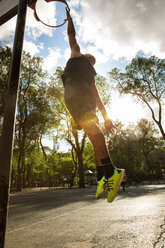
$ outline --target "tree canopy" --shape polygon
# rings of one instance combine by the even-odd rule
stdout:
[[[126,67],[124,72],[120,72],[120,69],[114,68],[109,74],[115,88],[117,88],[120,93],[130,94],[138,99],[147,106],[150,110],[152,114],[152,118],[159,128],[163,138],[165,141],[165,133],[164,129],[162,125],[162,109],[165,102],[165,59],[160,59],[154,56],[148,57],[144,57],[136,56]]]
[[[20,190],[22,187],[31,186],[59,186],[69,184],[72,186],[77,185],[84,187],[85,182],[84,177],[84,170],[90,169],[96,176],[96,164],[93,149],[91,144],[83,131],[77,131],[74,127],[73,122],[64,102],[64,88],[61,80],[62,68],[58,67],[53,75],[50,77],[42,68],[43,59],[39,57],[32,57],[29,53],[23,52],[22,66],[21,70],[16,118],[15,136],[11,182],[12,188]],[[152,122],[144,119],[138,121],[137,125],[129,125],[126,129],[121,122],[114,123],[117,127],[117,132],[111,135],[106,134],[108,146],[115,166],[125,168],[127,174],[131,181],[133,177],[134,173],[138,173],[141,180],[146,179],[152,176],[161,177],[163,171],[165,171],[164,156],[165,149],[163,141],[158,136]],[[126,67],[126,71],[122,73],[116,68],[110,74],[116,87],[122,93],[130,93],[137,96],[149,106],[154,102],[159,105],[161,114],[164,97],[164,76],[163,72],[164,64],[161,66],[161,59],[156,67],[157,58],[153,57],[149,63],[143,58],[136,58]],[[0,124],[3,120],[3,115],[11,55],[12,51],[7,47],[5,48],[0,48],[0,69],[1,73],[0,78]],[[105,105],[109,105],[111,100],[111,89],[105,77],[97,75],[96,80],[96,84],[100,95]],[[45,135],[52,136],[56,144],[51,148],[43,144],[43,138]],[[56,148],[65,141],[70,145],[70,149],[62,153]],[[152,71],[153,76],[149,75]]]

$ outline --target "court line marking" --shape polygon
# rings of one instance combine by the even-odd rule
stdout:
[[[35,225],[41,224],[48,221],[61,217],[72,214],[73,213],[79,211],[88,207],[90,206],[84,206],[84,207],[70,211],[69,213],[66,213],[59,215],[49,218],[45,219],[41,221],[36,222],[25,226],[23,226],[19,228],[17,228],[13,230],[7,232],[7,234],[8,234],[19,231],[23,229],[25,229]]]

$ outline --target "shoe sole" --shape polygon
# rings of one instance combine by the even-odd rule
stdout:
[[[107,200],[108,203],[111,203],[115,198],[117,194],[122,181],[123,181],[123,180],[125,173],[125,169],[120,170],[123,172],[121,172],[122,174],[118,183],[116,192],[114,196],[111,200],[112,201],[109,201]]]
[[[96,198],[97,199],[99,199],[105,196],[108,191],[108,190],[107,186]]]

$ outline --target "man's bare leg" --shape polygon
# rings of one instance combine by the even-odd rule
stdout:
[[[108,157],[109,155],[105,142],[105,139],[103,134],[99,128],[96,123],[91,123],[89,124],[81,124],[82,127],[85,132],[88,136],[93,146],[96,158],[96,159],[98,162],[98,166],[101,165],[101,159]]]
[[[98,164],[97,168],[100,173],[104,173],[103,177],[98,182],[97,186],[96,197],[98,199],[104,196],[108,190],[108,193],[107,202],[112,202],[115,198],[121,183],[122,182],[125,171],[124,169],[118,169],[113,166],[111,159],[108,152],[107,147],[105,143],[105,139],[104,136],[98,126],[94,123],[89,123],[91,124],[87,124],[81,125],[84,130],[88,136],[94,148],[95,155],[98,161],[102,162]]]
[[[99,181],[105,174],[106,179],[113,175],[114,171],[114,167],[110,158],[110,156],[105,142],[105,138],[103,134],[99,128],[96,123],[89,123],[87,124],[81,124],[82,127],[85,132],[88,136],[93,146],[96,160],[97,164],[98,178]],[[105,168],[100,168],[103,167]]]
[[[103,134],[99,128],[96,123],[91,123],[87,124],[81,124],[82,127],[88,136],[93,146],[94,150],[97,167],[97,175],[98,179],[97,184],[96,198],[98,199],[104,196],[107,192],[108,191],[107,180],[109,178],[114,174],[114,167],[111,161],[107,147],[105,142],[105,138]]]

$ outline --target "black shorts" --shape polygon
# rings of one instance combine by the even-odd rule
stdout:
[[[65,103],[71,115],[78,126],[78,129],[81,129],[81,124],[86,124],[96,122],[94,123],[98,122],[98,119],[96,113],[96,102],[94,97],[92,93],[88,87],[76,86],[78,85],[74,83],[76,82],[68,82],[70,83],[66,84],[64,94]]]

